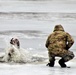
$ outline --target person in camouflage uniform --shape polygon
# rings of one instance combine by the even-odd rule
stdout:
[[[63,29],[62,25],[56,25],[52,34],[49,35],[46,41],[46,44],[45,45],[48,50],[49,59],[49,63],[47,65],[51,67],[54,67],[55,59],[56,56],[61,57],[61,58],[58,63],[59,63],[61,67],[67,67],[65,63],[66,62],[74,58],[74,56],[73,52],[69,51],[69,48],[73,45],[74,41],[70,34],[64,31],[64,27]]]

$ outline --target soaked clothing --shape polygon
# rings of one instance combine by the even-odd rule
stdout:
[[[69,61],[69,60],[73,59],[74,56],[73,52],[69,51],[69,48],[73,45],[74,41],[70,34],[64,31],[63,27],[60,25],[56,25],[54,29],[53,33],[48,36],[45,46],[48,48],[49,60],[50,61],[56,56],[64,58],[65,62]]]

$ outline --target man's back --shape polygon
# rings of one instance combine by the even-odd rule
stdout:
[[[54,67],[55,59],[56,56],[61,57],[61,58],[58,63],[60,63],[58,64],[62,67],[67,67],[65,63],[66,62],[74,58],[74,56],[73,52],[69,51],[69,48],[73,45],[74,41],[70,34],[64,31],[64,28],[60,25],[56,25],[52,34],[49,35],[46,41],[46,44],[45,45],[48,50],[49,62],[47,65],[51,67]]]
[[[66,32],[60,31],[56,31],[54,32],[50,35],[48,40],[50,44],[49,43],[49,47],[58,48],[65,48],[66,46],[67,41],[67,37]]]

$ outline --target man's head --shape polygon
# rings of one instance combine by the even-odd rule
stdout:
[[[54,31],[64,31],[64,29],[62,25],[60,24],[59,24],[54,27]]]

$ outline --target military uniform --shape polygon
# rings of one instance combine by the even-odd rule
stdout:
[[[69,51],[69,48],[73,45],[74,41],[70,34],[64,31],[63,27],[60,25],[56,25],[54,29],[53,33],[48,36],[45,46],[47,47],[45,48],[48,48],[49,59],[50,63],[47,64],[52,67],[54,66],[55,57],[57,57],[55,56],[62,57],[59,61],[60,66],[62,67],[66,67],[65,61],[66,62],[74,58],[74,56],[73,52]]]

